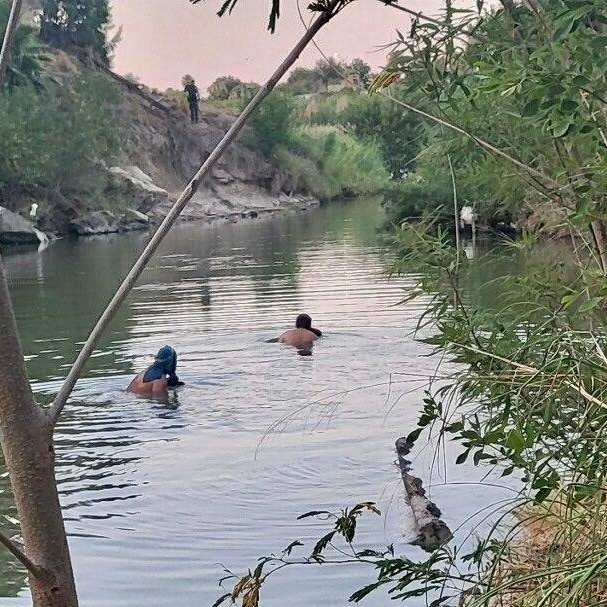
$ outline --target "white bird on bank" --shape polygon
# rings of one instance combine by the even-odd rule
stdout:
[[[462,206],[460,214],[461,223],[463,224],[472,225],[476,218],[476,215],[472,206]]]
[[[30,210],[29,214],[32,219],[36,217],[39,205],[37,203],[33,203],[30,208]]]
[[[473,207],[469,206],[462,206],[460,213],[460,227],[463,229],[466,225],[470,225],[472,228],[472,241],[464,246],[464,251],[468,259],[473,259],[475,255],[476,235],[476,228],[475,224],[477,217]]]

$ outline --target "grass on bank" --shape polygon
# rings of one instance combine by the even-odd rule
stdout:
[[[342,196],[355,196],[375,193],[381,190],[388,184],[389,176],[382,162],[379,151],[375,146],[364,144],[339,128],[325,125],[326,126],[301,126],[293,130],[292,137],[288,143],[278,146],[275,152],[275,157],[279,168],[283,174],[283,187],[288,190],[301,191],[311,194],[322,200],[328,200]]]
[[[516,512],[518,522],[511,533],[511,540],[488,578],[494,594],[489,603],[491,607],[595,607],[607,604],[607,558],[604,547],[607,543],[607,505],[600,499],[588,499],[572,504],[565,492],[559,492],[543,503],[525,506]],[[471,607],[477,604],[473,596],[467,596],[462,602],[462,607]]]
[[[251,134],[248,144],[259,150],[269,159],[276,163],[279,170],[280,186],[283,190],[304,192],[323,200],[328,200],[342,196],[353,196],[377,193],[389,185],[390,177],[379,147],[374,141],[363,140],[340,125],[310,124],[301,119],[300,102],[281,90],[271,94],[251,118]]]

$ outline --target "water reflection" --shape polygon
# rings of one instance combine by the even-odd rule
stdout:
[[[410,431],[418,412],[422,389],[437,365],[410,335],[419,318],[421,301],[397,307],[404,290],[415,284],[415,277],[386,280],[374,230],[381,220],[377,202],[361,200],[308,213],[222,226],[180,226],[170,235],[105,337],[64,414],[57,435],[58,480],[83,605],[138,607],[142,602],[183,607],[213,603],[222,561],[236,568],[249,566],[259,555],[279,549],[294,538],[316,538],[322,531],[317,522],[297,523],[296,515],[315,508],[335,509],[362,499],[379,500],[388,519],[363,523],[361,540],[375,546],[401,540],[410,523],[401,507],[401,483],[392,461],[393,440]],[[49,401],[92,324],[145,240],[140,234],[56,243],[36,257],[8,256],[6,264],[33,386],[40,401]],[[342,605],[351,591],[368,582],[368,571],[327,569],[302,573],[275,581],[265,605]],[[170,342],[179,354],[179,376],[187,384],[166,405],[136,397],[123,391],[133,374],[144,369],[160,346]],[[308,311],[325,333],[310,358],[267,340],[291,326],[297,313]],[[488,497],[451,499],[447,507],[441,501],[451,489],[436,490],[438,502],[453,521],[460,522]],[[23,583],[23,573],[3,560],[0,595],[14,596]],[[429,477],[433,468],[433,453],[419,454],[415,469]],[[1,493],[0,513],[14,514],[10,500]],[[385,604],[380,597],[368,599],[368,605]]]
[[[7,473],[5,471],[2,455],[0,453],[0,528],[5,535],[18,540],[18,525],[16,519],[16,510],[13,503],[10,492],[10,486]],[[25,572],[16,563],[12,556],[1,546],[0,553],[0,596],[16,596],[23,586],[25,582],[26,576]]]

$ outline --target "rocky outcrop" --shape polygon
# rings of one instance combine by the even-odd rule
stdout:
[[[152,106],[145,107],[145,102],[135,95],[127,93],[123,119],[129,131],[129,160],[151,178],[156,185],[173,194],[179,192],[216,146],[230,126],[233,119],[228,116],[202,115],[200,124],[191,125],[186,116],[176,110],[167,113]],[[277,170],[259,154],[236,141],[216,164],[206,186],[233,180],[247,183],[267,191]]]
[[[227,184],[214,184],[209,187],[203,187],[197,192],[181,214],[181,221],[200,221],[208,223],[214,221],[234,221],[240,218],[255,217],[276,212],[290,210],[294,211],[307,209],[319,205],[318,200],[311,197],[301,196],[274,195],[269,192],[250,184],[237,181],[233,181]],[[153,221],[159,221],[167,214],[170,202],[159,205],[152,210],[150,216]]]
[[[94,211],[83,214],[69,222],[69,231],[73,234],[81,236],[91,235],[108,234],[129,231],[147,229],[149,225],[149,219],[145,214],[133,209],[126,209],[119,212],[112,212],[104,210],[100,211]]]
[[[170,195],[166,190],[154,184],[151,177],[145,173],[137,166],[129,166],[125,168],[117,167],[113,167],[109,168],[110,178],[109,188],[118,190],[125,200],[134,208],[142,213],[146,213],[155,207],[169,201]]]
[[[30,221],[28,221],[19,215],[3,207],[0,207],[0,244],[33,244],[37,245],[43,242],[43,236]]]
[[[120,208],[109,210],[95,210],[77,204],[75,214],[68,222],[68,232],[79,235],[107,234],[134,229],[145,229],[150,222],[157,223],[164,217],[185,186],[221,139],[233,121],[233,117],[222,115],[202,115],[200,124],[191,125],[187,117],[176,108],[159,106],[158,100],[148,102],[147,95],[124,86],[122,92],[123,99],[122,124],[128,146],[125,155],[128,160],[123,166],[114,166],[108,169],[107,197],[116,203]],[[284,210],[301,210],[318,204],[317,200],[310,197],[285,194],[275,187],[277,170],[258,153],[236,141],[226,152],[180,216],[181,221],[234,221],[243,217],[252,217]]]
[[[123,118],[129,133],[129,159],[134,166],[123,169],[111,169],[114,174],[130,182],[127,192],[131,194],[133,208],[149,213],[151,220],[157,220],[165,215],[169,206],[217,145],[234,120],[232,116],[202,113],[200,124],[191,125],[187,116],[177,108],[159,109],[138,95],[126,91]],[[276,180],[277,169],[260,154],[237,140],[226,151],[181,215],[182,220],[191,221],[196,220],[209,221],[219,219],[230,220],[243,216],[253,216],[288,209],[299,209],[318,204],[317,200],[303,196],[289,196],[272,187]],[[150,197],[150,204],[145,204],[145,196]],[[244,132],[245,139],[251,135]]]

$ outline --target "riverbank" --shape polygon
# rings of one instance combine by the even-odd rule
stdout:
[[[243,219],[252,219],[267,215],[291,212],[303,212],[319,206],[320,202],[312,197],[281,194],[277,197],[267,199],[263,197],[241,201],[237,204],[225,202],[221,205],[210,206],[203,201],[194,200],[184,211],[177,222],[197,222],[204,225],[236,222]],[[73,220],[70,224],[71,230],[66,236],[70,235],[80,237],[121,233],[136,231],[147,231],[156,227],[168,212],[172,202],[170,197],[166,203],[155,207],[150,215],[128,208],[121,212],[114,212],[106,210],[91,211]],[[32,246],[43,246],[63,236],[58,234],[47,234],[37,229],[33,223],[14,213],[0,206],[0,246],[8,247],[12,252],[26,250]]]
[[[63,179],[61,187],[35,183],[16,178],[15,182],[0,189],[0,244],[17,242],[37,244],[41,234],[52,239],[70,234],[81,236],[147,229],[160,221],[195,172],[219,142],[234,120],[233,115],[203,112],[199,124],[191,124],[180,105],[149,89],[119,76],[102,66],[90,64],[62,51],[49,51],[48,77],[77,99],[79,85],[87,95],[111,98],[111,120],[117,124],[108,124],[107,129],[117,129],[120,151],[106,159],[96,159],[73,184]],[[299,210],[320,204],[314,197],[283,190],[278,168],[252,147],[237,140],[220,160],[182,214],[184,221],[228,221],[286,210]],[[104,128],[103,116],[93,116],[96,132]]]

